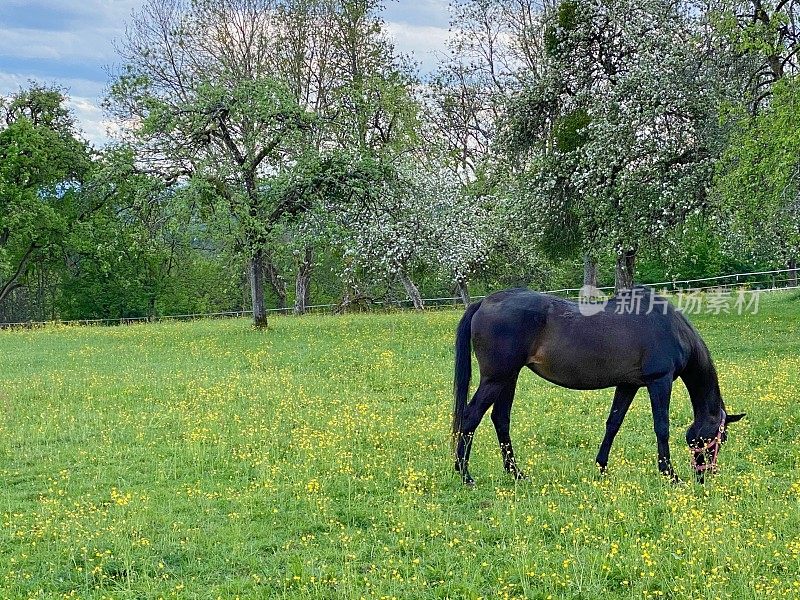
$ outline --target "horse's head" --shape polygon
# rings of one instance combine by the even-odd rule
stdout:
[[[704,483],[705,472],[709,470],[713,472],[716,471],[718,455],[721,445],[727,441],[727,433],[729,425],[742,419],[746,413],[731,415],[727,415],[723,408],[716,419],[695,420],[687,431],[686,437],[691,455],[691,463],[699,483]]]

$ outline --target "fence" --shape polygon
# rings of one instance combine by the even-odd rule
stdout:
[[[728,291],[743,288],[767,292],[799,289],[800,268],[734,274],[695,279],[675,280],[645,284],[657,290],[669,293],[693,293],[714,290]],[[132,324],[146,322],[177,321],[207,318],[237,318],[251,315],[251,311],[233,311],[229,312],[199,313],[150,317],[128,317],[116,318],[0,323],[0,328],[38,327],[52,324],[67,325],[101,325]],[[427,308],[449,307],[461,303],[461,297],[439,297],[423,299]],[[368,308],[406,308],[412,305],[411,300],[384,301],[377,300],[369,302]],[[543,292],[571,298],[577,298],[582,288],[561,288]],[[308,312],[333,312],[341,308],[341,304],[320,304],[306,307]],[[273,308],[266,311],[272,314],[288,314],[292,312],[292,308]],[[613,285],[598,288],[601,292],[613,293]],[[475,301],[485,296],[475,296]]]
[[[710,290],[731,290],[743,288],[765,291],[772,291],[798,289],[798,277],[800,277],[800,268],[795,268],[734,274],[695,279],[677,280],[649,283],[644,284],[657,290],[664,290],[669,293],[690,292],[700,292]],[[577,297],[581,288],[566,288],[551,291],[548,293]],[[599,287],[601,291],[613,291],[613,286]]]

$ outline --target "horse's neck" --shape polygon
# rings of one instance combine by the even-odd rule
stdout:
[[[684,373],[682,377],[689,393],[693,408],[695,420],[708,416],[717,416],[723,408],[716,369],[705,345],[701,340],[694,350]]]

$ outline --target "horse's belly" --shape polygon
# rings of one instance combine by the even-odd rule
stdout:
[[[571,389],[580,390],[602,389],[618,385],[607,380],[591,377],[585,377],[578,375],[562,376],[561,374],[544,369],[540,366],[535,364],[529,364],[528,367],[535,373],[544,379],[559,386]]]
[[[561,357],[537,353],[529,359],[527,366],[535,373],[548,381],[566,388],[582,390],[599,389],[614,387],[621,384],[636,385],[642,385],[638,367],[628,361],[618,361],[609,362],[606,357],[599,355],[594,355],[578,357]]]

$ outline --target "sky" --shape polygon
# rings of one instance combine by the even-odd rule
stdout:
[[[121,39],[133,11],[140,7],[144,0],[0,0],[0,95],[7,96],[27,86],[29,81],[57,85],[66,89],[70,99],[70,107],[85,138],[97,146],[101,146],[108,141],[108,122],[100,106],[117,60],[113,42]],[[396,48],[401,53],[412,54],[423,72],[431,70],[436,61],[436,52],[445,53],[449,16],[447,0],[387,0],[383,16]]]

